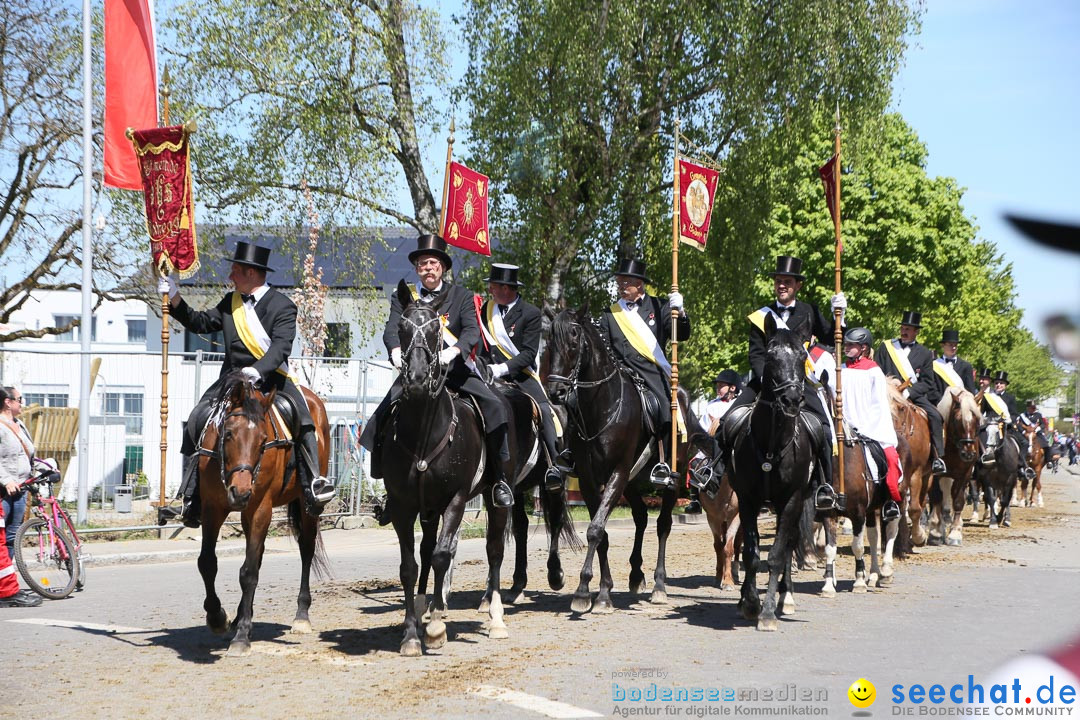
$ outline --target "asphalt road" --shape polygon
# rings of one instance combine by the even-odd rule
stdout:
[[[889,699],[891,686],[950,684],[981,676],[1014,655],[1058,644],[1080,631],[1075,599],[1080,586],[1080,477],[1063,471],[1045,478],[1045,509],[1013,509],[1013,527],[990,532],[984,524],[966,528],[962,548],[925,548],[897,566],[895,586],[856,596],[850,592],[854,564],[844,538],[837,566],[840,594],[834,599],[819,598],[820,571],[796,575],[797,613],[782,619],[777,633],[759,633],[736,613],[736,592],[722,592],[714,585],[711,540],[706,525],[677,525],[669,545],[669,606],[655,606],[625,590],[631,536],[628,527],[611,529],[615,614],[571,616],[569,602],[583,555],[563,552],[567,586],[557,593],[545,587],[543,536],[534,534],[530,543],[531,585],[524,601],[507,609],[508,640],[488,639],[476,610],[486,566],[482,540],[462,541],[449,618],[450,642],[418,659],[399,657],[403,596],[397,585],[398,550],[395,536],[386,530],[333,531],[325,536],[334,576],[314,584],[313,635],[290,635],[299,568],[298,554],[278,542],[265,558],[255,607],[254,652],[247,658],[225,658],[227,641],[204,628],[201,583],[193,560],[91,567],[86,591],[35,609],[0,610],[6,716],[45,716],[126,718],[176,714],[184,718],[498,717],[701,717],[726,714],[852,716],[847,687],[861,677],[877,686],[877,702],[865,711],[880,718],[904,712]],[[217,587],[231,616],[238,599],[240,556],[222,557]],[[645,554],[650,585],[656,546],[650,525]],[[508,555],[503,584],[512,573]]]

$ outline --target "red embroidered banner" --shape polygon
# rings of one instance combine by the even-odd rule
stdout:
[[[719,171],[698,165],[683,158],[679,158],[678,165],[679,170],[680,210],[679,224],[681,241],[696,248],[701,251],[705,250],[711,218],[711,214],[719,175]]]
[[[442,235],[448,244],[487,256],[491,256],[491,250],[488,231],[488,194],[489,178],[456,162],[450,162],[448,171],[450,175],[447,192],[445,217]]]
[[[840,170],[838,166],[838,156],[834,154],[823,166],[819,168],[819,174],[822,180],[824,187],[828,209],[834,224],[837,222],[836,193],[836,181]]]
[[[190,166],[188,133],[182,125],[130,132],[130,136],[138,157],[144,195],[147,232],[150,236],[154,265],[163,275],[177,270],[182,277],[188,277],[198,269],[199,262],[194,223],[192,183]]]

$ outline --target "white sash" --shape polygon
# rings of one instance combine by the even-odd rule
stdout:
[[[644,347],[651,352],[653,362],[662,369],[666,377],[670,379],[672,369],[659,344],[656,337],[638,313],[628,309],[625,300],[620,299],[617,304],[624,315],[625,324],[619,323],[619,327],[633,332],[638,342],[634,342],[634,338],[628,338],[632,345],[641,352],[640,347]]]
[[[242,302],[249,329],[256,342],[266,352],[270,347],[271,343],[271,339],[262,324],[257,314],[253,303]],[[277,369],[281,371],[284,375],[289,375],[289,369],[288,362],[284,361]]]
[[[889,342],[896,352],[890,354],[894,360],[898,363],[899,368],[904,375],[904,379],[913,385],[919,379],[906,353],[904,353],[899,339],[894,339]]]
[[[935,366],[935,371],[952,387],[960,389],[964,389],[963,381],[951,363],[946,362],[944,358],[939,358],[934,360]]]
[[[506,330],[502,312],[496,303],[489,303],[489,311],[490,327],[485,323],[481,325],[481,329],[490,345],[496,346],[511,358],[516,357],[520,352]],[[533,373],[538,372],[538,361],[534,357],[534,361],[530,368]]]

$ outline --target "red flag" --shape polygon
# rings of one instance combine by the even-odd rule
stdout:
[[[836,183],[840,170],[838,166],[838,156],[834,154],[819,170],[819,174],[822,180],[824,186],[827,204],[831,216],[835,225],[838,218],[838,212],[836,206]]]
[[[679,224],[681,241],[696,248],[701,251],[705,250],[715,193],[718,182],[719,171],[678,158],[680,196],[679,203],[680,211]]]
[[[445,219],[441,234],[448,244],[487,256],[491,255],[488,228],[488,177],[474,171],[459,163],[451,162],[448,169],[450,176],[447,193]]]
[[[105,73],[104,148],[104,181],[107,186],[136,190],[143,189],[137,159],[125,134],[126,129],[154,127],[158,124],[157,75],[152,0],[104,0]]]
[[[163,275],[176,270],[185,278],[196,272],[199,263],[193,215],[193,199],[188,134],[182,125],[133,132],[134,155],[138,156],[138,168],[141,174],[141,186],[144,192],[146,225],[150,237],[154,264]]]

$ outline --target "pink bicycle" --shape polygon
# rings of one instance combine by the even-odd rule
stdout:
[[[85,571],[82,553],[82,544],[74,525],[52,493],[52,486],[60,481],[59,473],[51,469],[46,469],[23,482],[21,486],[30,492],[33,518],[23,523],[15,534],[14,559],[21,574],[31,588],[46,599],[60,599],[68,597],[75,589],[82,589],[85,579]]]

